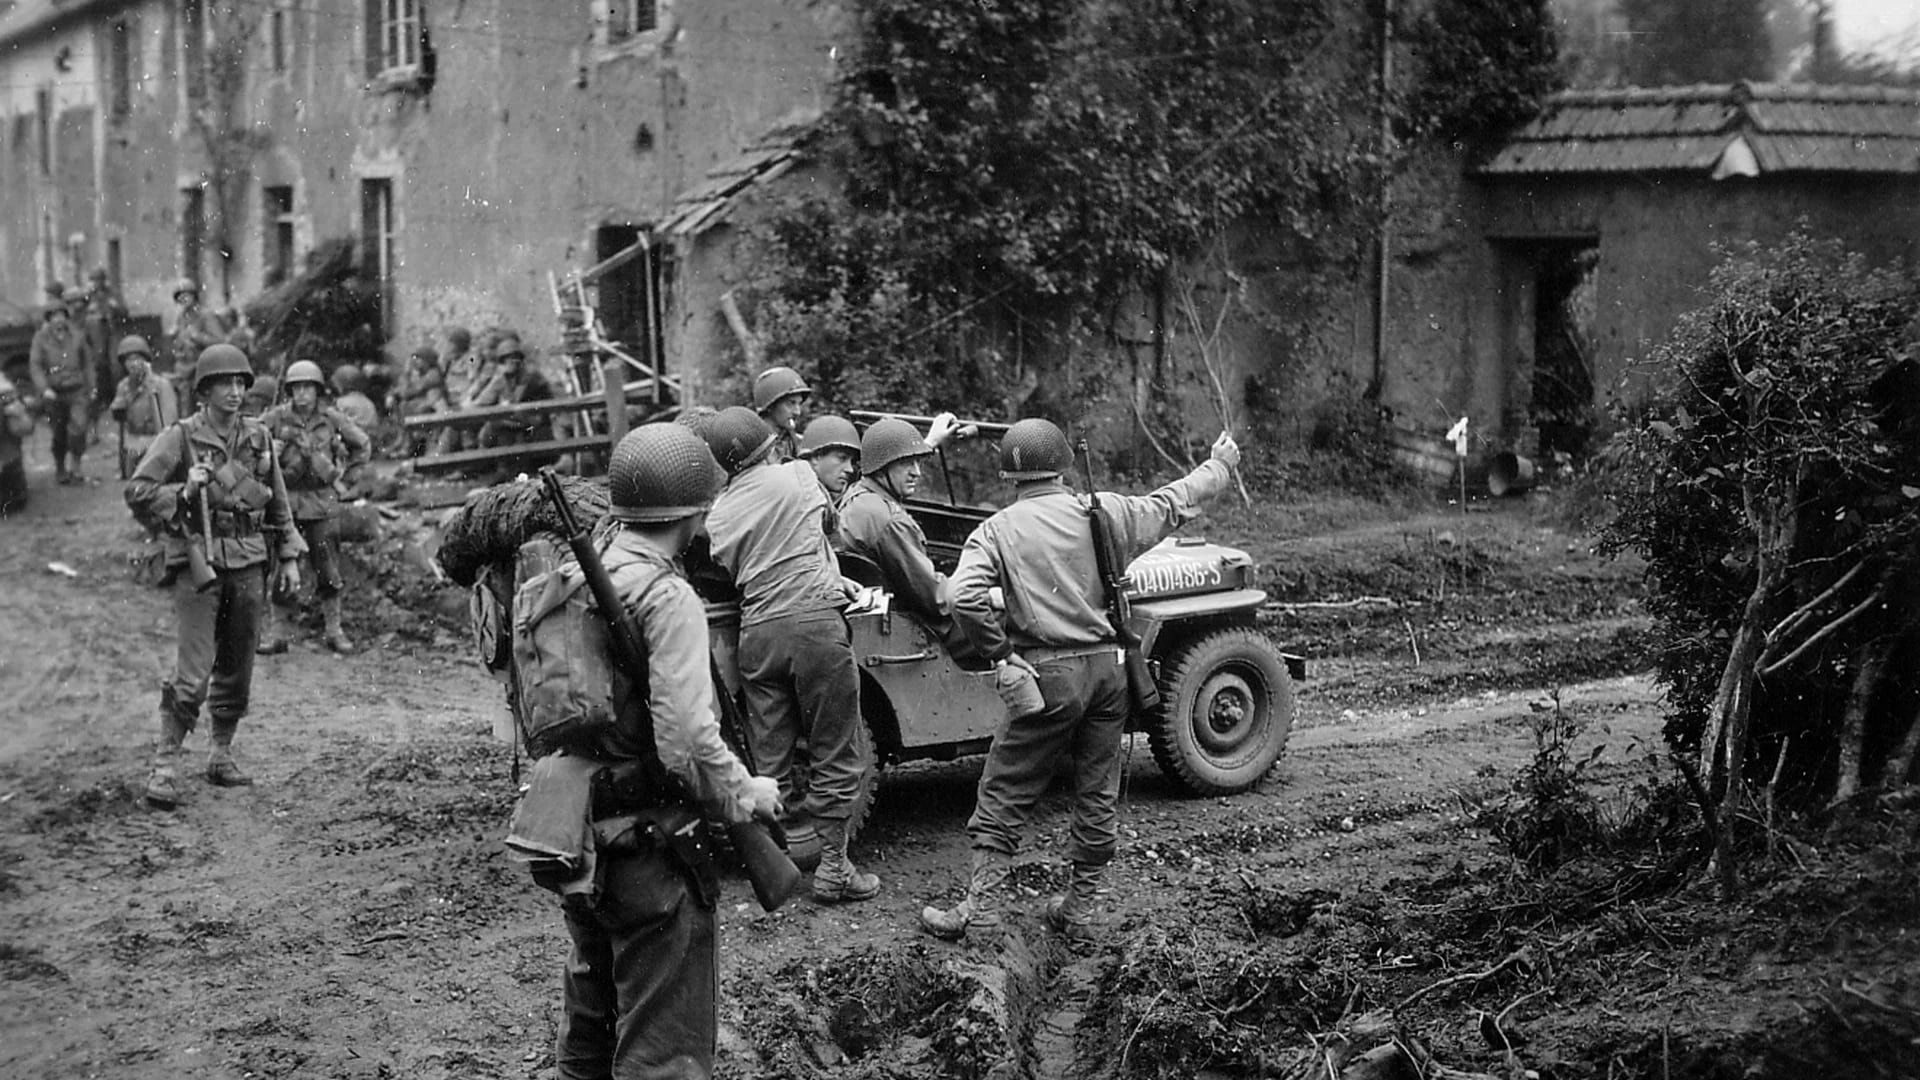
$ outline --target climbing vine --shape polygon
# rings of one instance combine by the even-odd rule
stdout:
[[[1436,0],[1410,20],[1405,32],[1413,56],[1414,76],[1400,124],[1409,135],[1469,140],[1496,135],[1536,114],[1543,98],[1565,86],[1554,19],[1546,0]]]
[[[827,404],[858,402],[916,409],[957,404],[1009,414],[1075,415],[1092,401],[1116,396],[1126,378],[1134,401],[1150,400],[1163,363],[1142,374],[1140,341],[1167,341],[1182,275],[1206,245],[1238,223],[1257,222],[1272,261],[1337,281],[1363,258],[1378,214],[1376,194],[1387,165],[1378,133],[1378,20],[1349,0],[1124,0],[1068,5],[1054,0],[855,0],[857,35],[810,151],[842,184],[834,194],[793,197],[758,230],[750,280],[741,291],[769,360],[805,370]],[[1275,313],[1248,301],[1242,317],[1277,322],[1281,338],[1323,314],[1313,304]]]

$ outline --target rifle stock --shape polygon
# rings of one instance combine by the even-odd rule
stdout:
[[[618,665],[636,674],[647,671],[647,655],[643,637],[631,618],[593,544],[590,531],[580,526],[555,471],[550,466],[541,470],[542,483],[566,534],[566,539],[599,611],[607,620]],[[729,824],[726,829],[763,910],[773,911],[788,899],[797,887],[801,874],[768,828],[778,829],[777,825],[756,821]],[[723,696],[726,688],[716,680],[715,693]],[[652,730],[649,724],[647,741],[652,742]]]
[[[217,583],[219,573],[210,565],[210,555],[213,545],[210,506],[205,487],[201,486],[197,491],[197,505],[200,521],[198,535],[189,535],[187,548],[190,579],[197,592],[206,592]],[[191,445],[190,437],[183,424],[180,429],[184,457],[190,471],[197,463]]]
[[[1099,576],[1106,592],[1109,621],[1123,650],[1123,660],[1133,707],[1138,712],[1150,712],[1160,705],[1160,693],[1149,662],[1141,650],[1141,641],[1130,625],[1131,608],[1123,562],[1112,533],[1111,524],[1100,504],[1091,469],[1090,449],[1086,440],[1081,438],[1076,447],[1089,500],[1088,513]]]

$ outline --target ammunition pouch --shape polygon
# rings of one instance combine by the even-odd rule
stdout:
[[[592,780],[591,813],[596,846],[603,856],[657,849],[669,855],[685,876],[691,895],[705,910],[714,910],[719,894],[719,871],[704,819],[678,796],[679,786],[671,781],[657,760],[628,760],[598,770]]]
[[[232,539],[251,536],[260,532],[264,523],[264,514],[258,511],[218,509],[211,511],[210,527],[215,537]]]
[[[595,772],[591,783],[590,814],[593,820],[664,809],[676,809],[685,805],[680,786],[657,759],[628,759],[609,764]]]

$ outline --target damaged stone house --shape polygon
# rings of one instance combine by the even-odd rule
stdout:
[[[741,360],[729,299],[743,227],[783,192],[831,181],[807,163],[802,135],[827,104],[847,13],[823,0],[18,0],[0,4],[0,297],[26,308],[46,282],[105,267],[135,312],[164,313],[174,280],[197,279],[216,303],[239,302],[296,272],[318,244],[349,237],[381,289],[386,334],[405,348],[454,325],[512,327],[537,347],[560,344],[556,301],[590,303],[610,339],[661,370],[684,401],[725,398]],[[1233,387],[1284,369],[1292,383],[1262,397],[1304,439],[1316,402],[1339,387],[1374,387],[1412,463],[1452,469],[1436,437],[1465,415],[1478,451],[1579,452],[1595,405],[1700,296],[1717,243],[1778,238],[1803,219],[1885,261],[1913,264],[1920,250],[1920,93],[1785,85],[1570,92],[1482,159],[1444,147],[1413,147],[1389,194],[1388,228],[1364,265],[1339,272],[1321,329],[1304,343],[1282,343],[1249,326],[1227,334]],[[1239,271],[1257,282],[1317,271],[1238,243]],[[1371,66],[1373,32],[1355,26],[1352,63]],[[1377,9],[1355,3],[1352,20],[1363,25]]]

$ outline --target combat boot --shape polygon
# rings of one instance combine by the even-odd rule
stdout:
[[[816,819],[815,827],[820,839],[820,861],[814,872],[811,893],[816,902],[830,903],[870,900],[880,892],[880,882],[878,876],[858,870],[847,856],[847,822],[843,819]]]
[[[212,744],[206,768],[206,778],[212,784],[223,787],[249,786],[255,781],[236,764],[232,754],[231,745],[238,722],[238,718],[222,720],[216,717],[212,724]]]
[[[345,654],[353,651],[353,643],[344,633],[342,626],[341,599],[335,595],[321,599],[324,627],[324,641],[333,652]]]
[[[171,687],[163,688],[159,717],[161,730],[144,792],[145,801],[155,809],[172,810],[177,806],[179,799],[177,764],[188,729],[176,713]]]
[[[268,656],[284,654],[289,650],[289,642],[278,628],[283,616],[275,615],[272,604],[262,605],[260,637],[255,649],[256,655]]]
[[[1050,899],[1045,910],[1045,920],[1050,927],[1061,933],[1071,942],[1078,944],[1089,944],[1097,941],[1098,935],[1094,923],[1096,897],[1103,870],[1099,865],[1076,862],[1070,865],[1068,886],[1065,894]]]
[[[999,893],[1011,871],[1011,855],[990,849],[978,848],[972,851],[969,883],[966,895],[954,908],[943,910],[929,905],[920,912],[920,926],[929,933],[946,940],[957,940],[970,931],[997,931],[1003,925]]]

